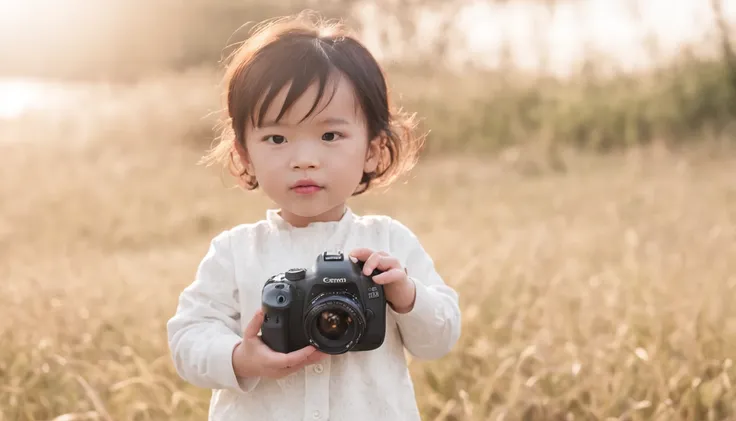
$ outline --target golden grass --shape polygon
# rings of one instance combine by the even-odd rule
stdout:
[[[548,171],[532,162],[453,156],[427,158],[406,182],[351,202],[358,213],[384,212],[400,219],[417,232],[448,282],[460,291],[463,313],[463,335],[454,352],[439,361],[411,361],[421,410],[426,420],[723,420],[735,417],[736,312],[733,308],[736,283],[736,154],[660,153],[647,152],[605,157],[568,156],[565,172]],[[56,133],[49,142],[30,137],[0,145],[0,204],[0,420],[198,420],[205,419],[209,392],[190,387],[176,377],[169,360],[164,324],[174,310],[178,293],[191,279],[212,235],[234,224],[261,217],[270,204],[261,194],[228,189],[217,172],[195,166],[199,151],[172,140],[187,130],[166,135],[168,126],[153,119],[152,126],[92,125],[89,145]]]

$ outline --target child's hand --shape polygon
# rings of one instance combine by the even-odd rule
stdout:
[[[233,349],[232,362],[235,373],[238,377],[263,377],[277,379],[288,375],[299,370],[305,366],[319,361],[328,355],[317,350],[311,345],[287,354],[274,351],[270,348],[257,336],[264,319],[263,310],[258,310],[245,329],[243,340]]]
[[[373,277],[374,282],[383,285],[387,300],[395,311],[399,313],[405,313],[410,311],[414,305],[416,290],[414,283],[408,276],[406,271],[397,259],[382,251],[374,252],[373,250],[365,248],[359,248],[351,251],[350,256],[354,262],[360,261],[364,261],[363,273],[368,276],[376,269],[384,272]]]

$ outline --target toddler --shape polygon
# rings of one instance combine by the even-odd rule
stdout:
[[[278,207],[267,211],[263,220],[222,231],[212,240],[191,284],[182,291],[175,315],[167,322],[168,341],[175,368],[181,377],[195,386],[213,389],[209,420],[254,420],[412,421],[421,419],[403,349],[419,359],[437,359],[448,353],[459,339],[461,318],[456,291],[446,285],[415,235],[405,225],[387,216],[356,215],[345,201],[375,186],[386,185],[413,166],[422,142],[409,118],[390,109],[383,72],[368,50],[339,24],[299,15],[260,25],[232,57],[226,75],[228,131],[208,156],[209,162],[224,162],[246,189],[260,188]],[[386,335],[383,344],[376,350],[327,355],[310,346],[288,353],[275,352],[262,342],[259,332],[264,317],[261,308],[261,291],[267,278],[294,267],[312,268],[317,256],[329,250],[344,250],[354,262],[363,261],[366,276],[376,269],[383,272],[372,279],[383,286],[387,302]]]

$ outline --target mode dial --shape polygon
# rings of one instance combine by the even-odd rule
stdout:
[[[293,268],[285,272],[285,278],[290,281],[299,281],[305,279],[306,275],[306,269],[302,268]]]

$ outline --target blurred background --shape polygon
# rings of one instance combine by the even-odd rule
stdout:
[[[164,328],[182,288],[190,282],[212,236],[234,224],[257,221],[272,204],[259,192],[243,193],[221,169],[196,165],[219,132],[222,106],[220,80],[225,59],[257,21],[309,9],[349,22],[386,68],[395,102],[421,117],[421,129],[430,133],[417,170],[391,188],[356,198],[351,204],[358,213],[384,212],[403,221],[418,234],[448,283],[458,289],[463,310],[463,335],[454,352],[437,361],[410,361],[423,418],[433,420],[735,420],[736,278],[736,1],[728,0],[477,0],[306,0],[302,1],[216,0],[0,0],[0,395],[0,420],[192,420],[205,418],[210,393],[182,383],[170,364]]]

